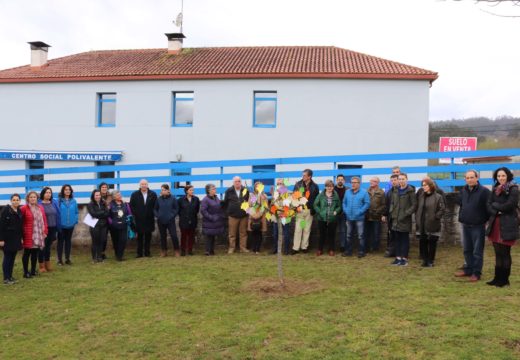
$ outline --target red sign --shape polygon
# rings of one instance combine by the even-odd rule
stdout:
[[[477,137],[439,137],[439,152],[445,152],[468,151],[473,151],[477,150]],[[439,159],[439,163],[446,164],[452,163],[449,158],[443,158]],[[455,158],[454,161],[455,164],[463,164],[462,158]]]

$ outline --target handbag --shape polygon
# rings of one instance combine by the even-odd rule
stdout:
[[[136,236],[136,231],[135,224],[134,220],[133,215],[127,215],[125,221],[126,219],[127,229],[127,236],[128,240],[131,240],[135,238]]]

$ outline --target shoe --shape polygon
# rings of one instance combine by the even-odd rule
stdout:
[[[510,272],[511,268],[500,268],[500,273],[499,271],[500,277],[499,275],[498,281],[495,285],[496,287],[500,287],[500,288],[511,285],[510,284],[509,280]]]
[[[399,264],[396,265],[400,266],[408,266],[408,260],[404,259],[401,259],[399,263]]]
[[[50,261],[45,261],[44,263],[46,271],[49,272],[53,271],[52,270],[51,263]]]
[[[480,279],[480,277],[476,275],[471,275],[468,280],[470,282],[478,282]]]
[[[41,262],[43,263],[39,263],[39,271],[40,273],[44,273],[47,272],[45,265],[45,263]]]
[[[144,256],[140,254],[139,254],[135,257],[137,258],[141,258]]]
[[[465,271],[461,270],[457,271],[454,275],[456,277],[467,277],[471,276],[471,274],[467,274]]]
[[[423,260],[421,264],[421,267],[428,267],[428,262],[425,260]]]
[[[393,265],[399,265],[401,261],[401,259],[397,259],[397,258],[390,264]]]
[[[175,257],[180,257],[180,253],[179,250],[175,250]]]
[[[4,285],[11,285],[15,283],[11,281],[12,280],[7,279],[3,281]]]
[[[210,254],[212,256],[216,255],[215,254],[215,252],[214,251],[210,251],[209,255]]]
[[[181,250],[181,256],[185,256],[186,255],[186,251],[184,250],[185,249]]]
[[[230,248],[228,250],[228,254],[233,254],[234,253],[234,249]]]
[[[191,256],[195,255],[194,254],[193,251],[188,251],[188,255]]]
[[[167,254],[165,250],[161,250],[160,253],[160,257],[166,257],[167,255]]]
[[[246,248],[243,248],[239,250],[241,251],[239,252],[244,253],[248,253],[251,251]]]
[[[269,253],[273,255],[276,254],[277,254],[277,250],[273,250]]]
[[[366,256],[366,254],[364,253],[360,253],[356,256],[359,258],[362,258]]]
[[[316,254],[316,256],[321,256],[322,255],[322,251],[318,250]]]
[[[17,283],[17,280],[13,277],[12,276],[9,280],[14,283]]]
[[[308,253],[308,249],[302,249],[302,253],[307,254]]]
[[[72,265],[72,261],[71,263],[70,259],[67,259],[65,262],[66,265]]]
[[[27,279],[31,279],[32,277],[31,273],[24,273],[23,277]]]
[[[352,253],[343,252],[341,256],[344,257],[348,257],[352,256]]]
[[[493,286],[494,286],[499,282],[499,278],[501,274],[501,268],[495,266],[495,274],[493,279],[485,283],[488,285]]]
[[[58,267],[59,266],[63,266],[64,265],[63,261],[59,260],[57,262]]]
[[[331,250],[332,251],[329,251],[328,255],[331,256],[335,256],[335,252]]]
[[[292,249],[290,253],[290,255],[295,255],[299,253],[299,251]]]
[[[152,257],[150,252],[149,254],[148,252],[148,254],[143,255],[146,257]]]

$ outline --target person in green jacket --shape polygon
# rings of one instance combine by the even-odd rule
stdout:
[[[317,256],[322,255],[325,242],[327,242],[330,256],[335,256],[335,239],[337,222],[342,211],[341,201],[338,194],[334,190],[334,182],[328,179],[325,183],[325,190],[318,195],[314,203],[314,209],[316,213],[320,235],[319,242],[319,248],[317,252]]]

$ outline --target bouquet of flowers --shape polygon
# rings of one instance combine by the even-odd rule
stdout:
[[[289,184],[289,180],[285,179],[283,185],[278,185],[273,194],[270,208],[270,212],[266,215],[266,219],[273,222],[281,221],[282,225],[285,225],[290,223],[297,213],[307,209],[307,203],[310,195],[309,191],[305,191],[303,187],[291,193],[288,188]],[[303,228],[306,225],[304,220],[302,220],[299,225]]]

